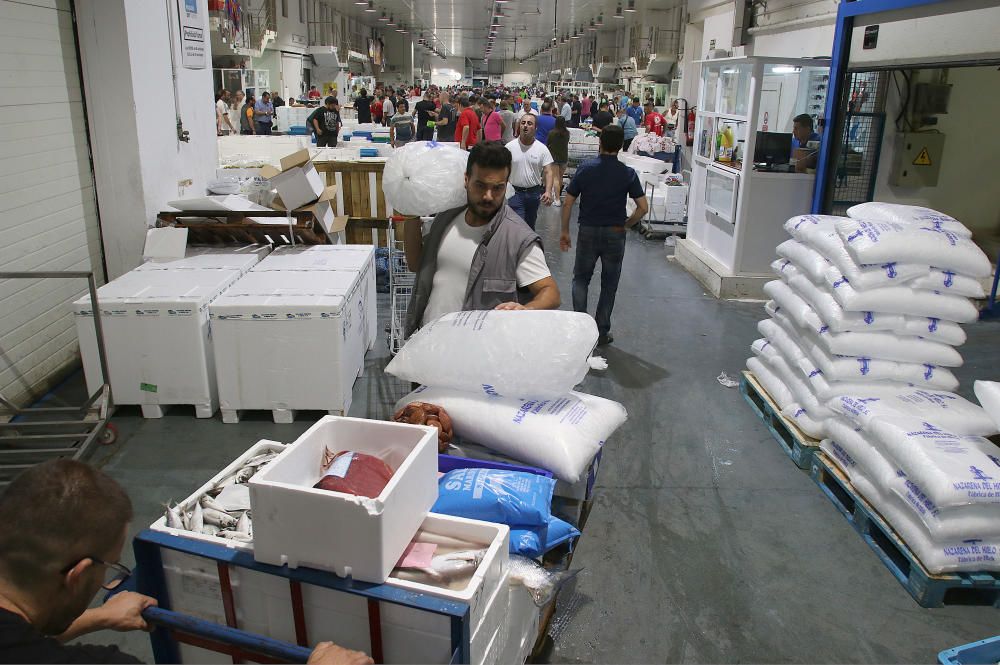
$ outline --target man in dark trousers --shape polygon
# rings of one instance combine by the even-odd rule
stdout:
[[[318,107],[309,117],[307,123],[310,129],[316,134],[316,147],[337,147],[338,136],[342,123],[339,111],[338,99],[329,95],[325,100],[324,106]]]
[[[438,115],[431,91],[429,90],[423,94],[423,99],[415,104],[414,108],[417,113],[417,129],[416,138],[420,141],[428,141],[433,139],[435,127],[437,121]]]
[[[581,165],[565,191],[560,246],[564,253],[571,248],[570,227],[571,212],[576,199],[580,197],[579,225],[572,291],[573,307],[576,312],[587,312],[589,285],[598,260],[601,262],[601,289],[595,317],[599,333],[598,344],[604,346],[613,343],[611,332],[611,316],[624,258],[627,229],[637,224],[648,211],[648,204],[643,187],[635,171],[618,160],[618,153],[624,144],[624,131],[618,124],[605,126],[601,134],[599,156]],[[629,196],[636,202],[636,210],[626,219],[626,201]]]
[[[151,630],[141,612],[158,603],[155,599],[133,592],[121,591],[99,607],[87,609],[98,592],[117,589],[132,572],[119,562],[133,515],[131,501],[121,486],[102,472],[79,461],[57,459],[33,466],[18,475],[0,497],[0,663],[140,663],[138,659],[111,646],[66,643],[78,637],[103,629],[120,631]],[[325,642],[317,646],[308,662],[344,665],[363,665],[374,662],[363,654]]]
[[[367,89],[361,89],[360,94],[355,100],[353,105],[357,113],[357,120],[359,124],[368,124],[372,123],[372,119],[371,106],[374,100],[368,96]]]

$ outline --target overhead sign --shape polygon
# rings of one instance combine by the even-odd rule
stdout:
[[[932,161],[929,154],[927,147],[925,145],[919,153],[916,158],[912,163],[919,166],[932,166]]]
[[[178,0],[178,9],[181,49],[181,59],[183,67],[191,69],[204,69],[207,65],[206,53],[207,49],[206,42],[208,36],[207,27],[207,14],[205,0]]]

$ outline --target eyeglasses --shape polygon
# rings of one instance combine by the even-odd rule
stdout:
[[[117,588],[123,582],[131,576],[132,572],[128,567],[118,562],[107,562],[95,556],[88,556],[83,558],[89,558],[97,564],[105,566],[106,570],[102,588],[109,591]],[[65,575],[76,566],[80,561],[76,561],[65,568],[60,572]]]

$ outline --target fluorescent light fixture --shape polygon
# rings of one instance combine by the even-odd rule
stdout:
[[[389,18],[384,11],[383,11],[381,15],[378,20],[382,22],[388,22]]]
[[[775,74],[784,74],[799,73],[801,70],[801,68],[796,66],[779,65],[773,67],[771,71]]]
[[[390,27],[394,27],[397,25],[394,19],[394,15],[390,15],[389,22],[388,20],[387,26]]]
[[[363,6],[368,4],[368,0],[355,0],[354,4],[359,6]]]
[[[604,25],[603,16],[603,11],[597,18],[595,24],[597,27],[601,27]]]
[[[635,0],[628,0],[628,3],[625,9],[626,12],[636,12],[636,4]]]
[[[590,31],[596,31],[596,28],[595,23],[593,19],[591,19],[588,29]]]
[[[500,17],[498,17],[494,16],[491,22],[491,27],[500,27],[503,25],[500,21]]]
[[[372,13],[374,13],[376,10],[374,6],[373,0],[369,0],[366,7],[365,12]]]
[[[612,17],[618,19],[623,19],[624,17],[623,13],[622,12],[622,6],[619,2],[615,15]]]
[[[728,69],[724,69],[720,72],[723,74],[735,74],[739,73],[739,69],[730,68]]]
[[[579,33],[575,28],[572,37],[571,35],[571,39],[578,39],[580,38],[580,34]]]

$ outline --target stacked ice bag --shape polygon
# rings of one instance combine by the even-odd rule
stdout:
[[[897,530],[931,572],[962,570],[1000,570],[1000,557],[993,545],[1000,546],[1000,449],[982,437],[996,433],[996,424],[976,405],[953,393],[959,384],[951,369],[963,363],[958,348],[967,338],[959,324],[974,321],[979,313],[971,299],[984,296],[981,280],[991,273],[991,264],[961,222],[931,209],[869,202],[848,209],[849,218],[809,215],[789,219],[785,227],[793,238],[779,245],[774,269],[780,279],[766,284],[768,318],[757,326],[763,337],[754,342],[749,368],[782,409],[805,433],[822,440],[821,448],[843,469],[855,486]]]

